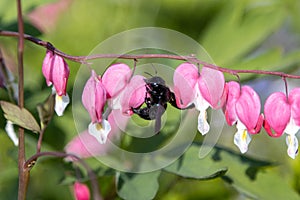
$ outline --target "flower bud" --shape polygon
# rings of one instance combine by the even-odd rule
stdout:
[[[56,91],[59,96],[66,95],[66,89],[70,71],[68,66],[64,59],[60,56],[48,50],[44,59],[42,69],[43,74],[46,79],[46,82],[49,87],[53,84]]]
[[[76,200],[89,200],[90,198],[90,192],[88,187],[84,184],[77,182],[75,182],[73,188],[74,186],[74,195]]]

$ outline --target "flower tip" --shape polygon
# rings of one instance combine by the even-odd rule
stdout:
[[[289,134],[288,134],[286,138],[286,143],[288,146],[287,153],[289,156],[290,157],[293,159],[295,159],[296,155],[297,157],[298,151],[298,140],[295,135]]]
[[[64,111],[69,103],[70,101],[68,94],[60,96],[57,94],[56,93],[55,100],[55,107],[54,109],[56,113],[58,116],[62,116],[64,112]]]
[[[238,131],[234,136],[234,143],[239,149],[242,154],[246,153],[248,150],[248,146],[251,140],[251,138],[250,134],[248,134],[247,130],[241,127],[243,126],[239,123],[237,126],[238,127]]]
[[[200,111],[198,118],[198,129],[201,134],[204,135],[208,133],[210,129],[210,127],[207,121],[207,112],[205,111]]]

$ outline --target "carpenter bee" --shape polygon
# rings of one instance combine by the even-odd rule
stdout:
[[[159,132],[161,128],[161,117],[164,113],[167,107],[168,102],[173,106],[177,108],[178,108],[177,104],[176,103],[175,94],[167,87],[165,82],[162,78],[158,76],[155,76],[145,80],[146,85],[145,83],[146,90],[145,101],[144,101],[146,105],[147,106],[142,108],[142,105],[136,108],[132,108],[133,112],[138,115],[142,118],[146,120],[156,120],[155,123],[155,133]]]

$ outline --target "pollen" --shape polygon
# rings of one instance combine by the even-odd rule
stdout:
[[[292,139],[290,135],[287,136],[288,142],[288,144],[291,145],[292,143]]]
[[[242,137],[242,141],[246,141],[247,137],[247,130],[243,130]]]
[[[96,126],[96,128],[99,132],[99,130],[103,129],[103,127],[101,123],[97,123]]]
[[[56,101],[60,102],[64,101],[63,100],[62,96],[56,95]]]

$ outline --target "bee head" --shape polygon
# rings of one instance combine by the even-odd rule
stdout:
[[[148,79],[145,79],[146,84],[154,84],[161,85],[165,85],[165,82],[161,77],[155,76]]]

